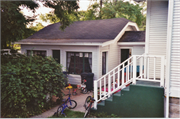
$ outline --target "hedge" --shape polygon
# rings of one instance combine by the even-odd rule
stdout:
[[[35,114],[37,110],[41,110],[48,107],[51,102],[51,101],[48,102],[46,98],[47,94],[51,94],[51,96],[54,95],[58,97],[61,102],[62,98],[62,89],[63,89],[65,85],[65,81],[64,76],[62,72],[62,65],[57,63],[52,57],[46,57],[44,58],[40,56],[28,56],[20,54],[15,54],[17,55],[12,54],[14,55],[1,55],[1,115],[4,117],[29,117]]]

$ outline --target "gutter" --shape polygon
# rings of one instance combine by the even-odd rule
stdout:
[[[118,45],[145,45],[145,42],[119,42]]]
[[[101,43],[43,43],[29,42],[16,42],[13,44],[19,44],[23,45],[21,44],[30,45],[79,45],[92,46],[100,46],[103,44]]]

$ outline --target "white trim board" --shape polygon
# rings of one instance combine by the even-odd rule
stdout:
[[[145,42],[118,42],[118,45],[145,45]]]

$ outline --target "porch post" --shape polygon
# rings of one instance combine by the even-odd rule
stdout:
[[[164,72],[165,74],[164,69],[164,63],[165,65],[164,60],[165,57],[163,55],[161,58],[161,77],[160,81],[161,79],[160,86],[163,87],[164,87]]]
[[[94,105],[94,109],[97,109],[97,94],[98,92],[97,81],[94,81],[94,100],[95,98]]]
[[[137,74],[136,69],[136,55],[134,55],[133,58],[133,84],[136,84],[136,72]]]

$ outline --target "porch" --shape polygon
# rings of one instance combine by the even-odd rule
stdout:
[[[164,74],[165,66],[164,64],[165,60],[164,56],[155,56],[143,54],[144,55],[134,55],[129,58],[120,64],[98,80],[94,81],[94,96],[95,100],[94,107],[95,110],[99,110],[99,106],[97,106],[98,102],[108,102],[105,100],[108,100],[112,98],[115,98],[116,102],[115,102],[114,106],[118,105],[118,107],[122,107],[124,109],[119,108],[115,110],[120,110],[125,114],[126,111],[131,110],[135,115],[131,116],[134,117],[142,117],[144,116],[138,116],[137,110],[139,110],[139,113],[145,112],[143,113],[147,115],[145,116],[144,117],[164,117],[164,95],[166,94],[166,90]],[[125,93],[130,96],[127,99],[124,95],[124,98],[120,97],[113,97],[118,95],[121,96],[126,94]],[[141,102],[145,104],[144,107],[141,104]],[[152,113],[148,116],[147,112]],[[143,108],[138,108],[138,104],[141,107]],[[124,104],[127,106],[123,106],[119,106]],[[136,105],[133,109],[132,105]],[[151,106],[153,106],[152,108],[147,108]],[[124,116],[127,117],[132,117],[130,116]],[[128,90],[130,92],[125,92]],[[149,109],[153,111],[148,111]],[[125,112],[121,110],[126,110]],[[126,102],[127,103],[122,103],[122,102]],[[161,108],[157,108],[157,106],[159,107]],[[109,105],[113,105],[113,102],[112,104]],[[129,109],[132,108],[133,110]],[[160,106],[157,105],[160,104]],[[120,113],[120,111],[117,112]],[[153,114],[154,111],[154,116]],[[159,112],[158,114],[156,113]]]

